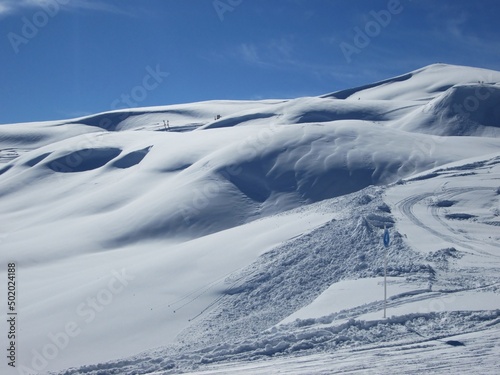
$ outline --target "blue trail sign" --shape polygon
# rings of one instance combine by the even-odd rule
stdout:
[[[390,239],[389,232],[387,228],[385,228],[383,238],[383,242],[385,247],[388,247],[390,242]]]

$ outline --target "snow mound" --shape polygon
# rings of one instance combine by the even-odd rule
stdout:
[[[475,83],[477,84],[457,85],[453,86],[421,108],[402,119],[401,123],[405,124],[402,128],[408,131],[416,131],[445,136],[500,136],[500,86],[496,84],[487,84]]]
[[[226,117],[235,113],[243,111],[249,111],[253,114],[259,108],[283,102],[279,100],[263,100],[261,101],[210,101],[195,103],[143,108],[124,109],[106,112],[74,119],[67,121],[70,124],[82,124],[99,128],[103,130],[110,131],[142,130],[157,131],[166,131],[165,127],[163,122],[168,120],[171,131],[180,131],[193,130],[199,127],[213,122],[217,116]]]
[[[200,128],[204,130],[246,125],[265,126],[269,124],[284,125],[312,123],[323,123],[348,120],[355,120],[377,122],[381,122],[393,120],[407,113],[416,106],[414,102],[396,102],[375,100],[355,101],[335,100],[317,97],[310,97],[291,100],[273,105],[269,105],[265,108],[259,108],[257,112],[254,110],[235,113],[210,123]]]
[[[402,100],[427,101],[432,99],[455,85],[483,82],[491,83],[500,81],[500,72],[484,69],[451,65],[443,64],[434,64],[401,76],[382,81],[377,83],[331,94],[326,97],[350,100]]]

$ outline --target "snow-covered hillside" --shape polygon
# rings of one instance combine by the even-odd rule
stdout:
[[[457,372],[473,368],[476,374],[496,373],[500,346],[497,342],[500,308],[500,72],[438,63],[389,80],[318,97],[257,101],[217,101],[116,111],[63,121],[0,125],[0,241],[3,264],[0,277],[7,280],[7,263],[16,262],[18,283],[17,369],[4,368],[11,373],[118,374],[231,373],[412,373],[416,362],[424,372],[443,373],[454,366]],[[391,243],[388,252],[388,319],[383,319],[384,226],[390,229]],[[2,309],[2,326],[7,333],[7,317]],[[1,301],[7,301],[6,290],[1,291]]]

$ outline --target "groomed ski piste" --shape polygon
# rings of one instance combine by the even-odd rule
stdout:
[[[415,374],[498,374],[500,358],[500,72],[438,63],[382,82],[320,96],[285,100],[243,101],[217,101],[115,111],[62,121],[0,125],[0,239],[2,263],[0,278],[7,281],[7,263],[15,262],[18,285],[17,368],[2,363],[2,374],[102,375],[107,374]],[[389,229],[390,244],[387,250],[387,315],[384,319],[384,227]],[[2,331],[8,332],[6,311],[2,309]],[[0,299],[6,301],[6,289],[2,287]],[[170,131],[165,131],[163,121],[169,121]]]

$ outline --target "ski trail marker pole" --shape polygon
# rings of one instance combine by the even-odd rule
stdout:
[[[384,252],[384,320],[386,317],[387,295],[387,249],[389,245],[390,241],[389,231],[388,230],[384,224],[384,236],[383,234]]]

